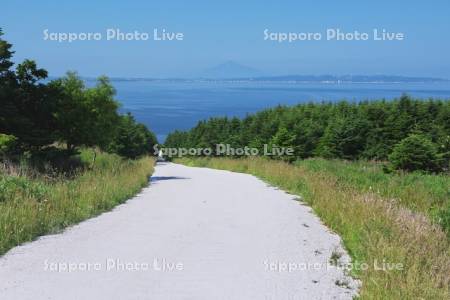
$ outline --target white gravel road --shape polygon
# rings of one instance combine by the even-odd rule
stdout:
[[[151,185],[135,197],[112,211],[86,221],[59,234],[43,237],[33,242],[15,248],[0,259],[0,300],[47,299],[247,299],[351,299],[356,292],[357,283],[345,275],[341,269],[329,264],[333,250],[342,253],[339,236],[332,233],[311,213],[311,209],[297,202],[293,196],[270,186],[250,175],[202,168],[195,168],[169,163],[160,163],[156,168]],[[343,254],[340,260],[347,261],[349,256]]]

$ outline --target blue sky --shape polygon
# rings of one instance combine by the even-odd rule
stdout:
[[[16,62],[26,58],[34,58],[54,76],[62,75],[66,70],[76,70],[87,77],[100,75],[142,77],[172,77],[193,75],[206,68],[231,60],[259,69],[268,75],[295,74],[393,74],[419,76],[433,76],[450,78],[450,4],[449,0],[423,1],[317,1],[115,1],[30,1],[16,0],[3,3],[1,25],[7,39],[14,44]],[[328,28],[339,28],[348,33],[354,30],[371,32],[375,28],[405,33],[406,37],[404,41],[379,42],[375,41],[308,41],[289,43],[279,43],[272,41],[264,41],[263,29],[268,29],[272,32],[323,32]],[[155,28],[184,33],[184,41],[157,42],[153,41],[84,41],[60,43],[43,39],[43,30],[48,28],[50,32],[104,32],[108,28],[118,28],[123,31],[151,32]]]

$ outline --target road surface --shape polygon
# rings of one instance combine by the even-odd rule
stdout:
[[[151,185],[135,197],[111,211],[72,227],[59,234],[42,237],[35,241],[13,249],[0,259],[0,300],[47,299],[284,299],[351,299],[356,292],[357,283],[345,275],[342,270],[329,263],[333,252],[341,253],[340,261],[347,261],[348,257],[342,250],[339,237],[328,230],[308,207],[298,202],[294,196],[272,187],[250,175],[203,168],[195,168],[169,163],[159,163],[151,180]]]

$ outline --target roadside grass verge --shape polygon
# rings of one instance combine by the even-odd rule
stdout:
[[[69,177],[61,176],[54,178],[48,178],[24,167],[7,167],[3,166],[0,170],[0,256],[13,247],[42,235],[57,232],[66,227],[109,210],[131,197],[148,184],[148,180],[153,171],[154,159],[149,157],[133,160],[124,159],[116,155],[104,153],[99,153],[92,168],[81,170]],[[79,157],[80,161],[88,166],[92,161],[93,152],[89,149],[82,151]]]
[[[412,173],[387,173],[383,172],[383,164],[378,162],[359,161],[353,162],[341,160],[328,160],[316,158],[296,162],[296,165],[309,171],[314,172],[321,172],[333,176],[339,185],[358,190],[360,192],[375,194],[390,201],[397,202],[402,206],[414,212],[422,213],[428,216],[433,222],[438,224],[450,235],[450,178],[448,174],[428,174],[416,172]]]
[[[325,224],[340,235],[347,250],[352,258],[352,275],[362,280],[362,286],[360,292],[360,299],[450,299],[450,242],[442,227],[432,221],[433,207],[448,205],[449,200],[446,194],[449,184],[449,176],[441,176],[410,174],[383,174],[380,166],[369,163],[327,161],[320,159],[313,159],[300,162],[294,165],[262,158],[236,159],[217,158],[186,158],[175,161],[191,166],[208,167],[252,174],[293,194],[300,195],[305,202],[310,205]],[[390,269],[394,264],[399,264],[403,267]]]

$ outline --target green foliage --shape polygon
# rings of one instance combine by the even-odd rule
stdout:
[[[119,116],[117,112],[119,105],[114,99],[115,90],[111,85],[106,77],[99,77],[96,87],[90,88],[86,88],[82,80],[73,72],[68,72],[66,76],[52,82],[51,87],[59,91],[58,107],[55,113],[58,128],[57,135],[59,140],[66,143],[69,150],[81,146],[98,146],[104,149],[112,140],[119,121]]]
[[[8,155],[13,152],[17,141],[17,138],[11,135],[1,134],[0,132],[0,158]]]
[[[49,188],[41,182],[34,182],[27,179],[23,177],[0,176],[0,202],[7,201],[13,201],[14,199],[18,199],[29,198],[39,202],[44,200],[47,197]]]
[[[12,50],[11,52],[12,45],[10,44],[6,41],[1,38],[3,36],[3,32],[1,28],[0,29],[0,75],[1,77],[5,77],[5,73],[9,71],[9,69],[13,66],[13,62],[11,60],[12,57],[14,52]]]
[[[47,72],[43,69],[39,69],[34,61],[26,60],[18,65],[15,72],[10,70],[3,72],[3,76],[0,80],[0,101],[2,108],[0,115],[0,130],[8,134],[12,134],[18,138],[18,142],[22,147],[35,149],[54,142],[54,134],[55,120],[51,111],[56,107],[56,101],[47,85],[38,82],[47,77]]]
[[[438,170],[438,155],[436,145],[431,142],[426,136],[418,134],[412,134],[401,141],[394,147],[393,151],[389,157],[389,160],[394,169],[399,169],[409,171],[416,171],[420,170],[427,171],[434,171]]]
[[[11,61],[13,53],[10,49],[12,45],[1,39],[2,33],[0,28],[0,132],[17,138],[14,142],[14,147],[22,153],[32,153],[35,157],[37,152],[48,153],[49,147],[58,144],[67,144],[67,154],[74,155],[81,146],[111,149],[111,143],[115,144],[114,151],[128,157],[136,157],[150,152],[149,148],[157,141],[155,137],[143,124],[137,124],[131,117],[121,117],[118,112],[119,104],[114,98],[115,90],[106,76],[99,77],[95,87],[87,88],[75,72],[68,72],[65,77],[46,83],[41,82],[47,78],[47,71],[38,67],[34,61],[26,60],[17,66],[15,70],[10,69],[14,65]],[[5,137],[0,137],[0,156],[5,156],[13,145],[11,140],[6,141]],[[132,148],[126,150],[127,145]]]
[[[157,143],[155,135],[147,129],[144,125],[137,123],[131,113],[120,117],[120,122],[115,136],[109,147],[109,150],[122,156],[134,159],[141,156],[151,154],[153,150],[153,146]]]
[[[317,151],[319,155],[328,158],[332,158],[355,159],[359,157],[364,148],[365,136],[367,129],[366,124],[355,116],[353,118],[339,119],[333,120],[327,127],[323,136],[321,137],[320,144]]]
[[[273,137],[271,141],[270,146],[281,147],[293,147],[295,143],[295,135],[287,130],[285,127],[280,127],[277,132]],[[296,157],[286,156],[281,156],[281,159],[288,161],[292,161]]]
[[[447,201],[447,206],[437,211],[437,218],[436,216],[437,221],[440,225],[441,226],[446,229],[449,236],[450,236],[450,201]]]
[[[214,148],[217,143],[229,144],[235,147],[242,148],[246,146],[257,148],[262,152],[264,144],[269,146],[277,143],[282,146],[294,148],[295,156],[287,160],[303,159],[316,156],[352,160],[364,159],[387,160],[395,145],[412,133],[420,132],[428,136],[433,144],[437,145],[437,152],[439,163],[444,169],[448,169],[450,158],[450,101],[413,99],[408,96],[404,95],[395,100],[364,101],[359,103],[343,101],[335,103],[315,103],[301,104],[291,107],[280,106],[250,115],[242,119],[212,118],[206,121],[200,121],[193,129],[186,131],[177,131],[168,135],[165,145],[169,147],[195,147],[209,147]],[[275,159],[287,159],[282,156],[274,156]]]

